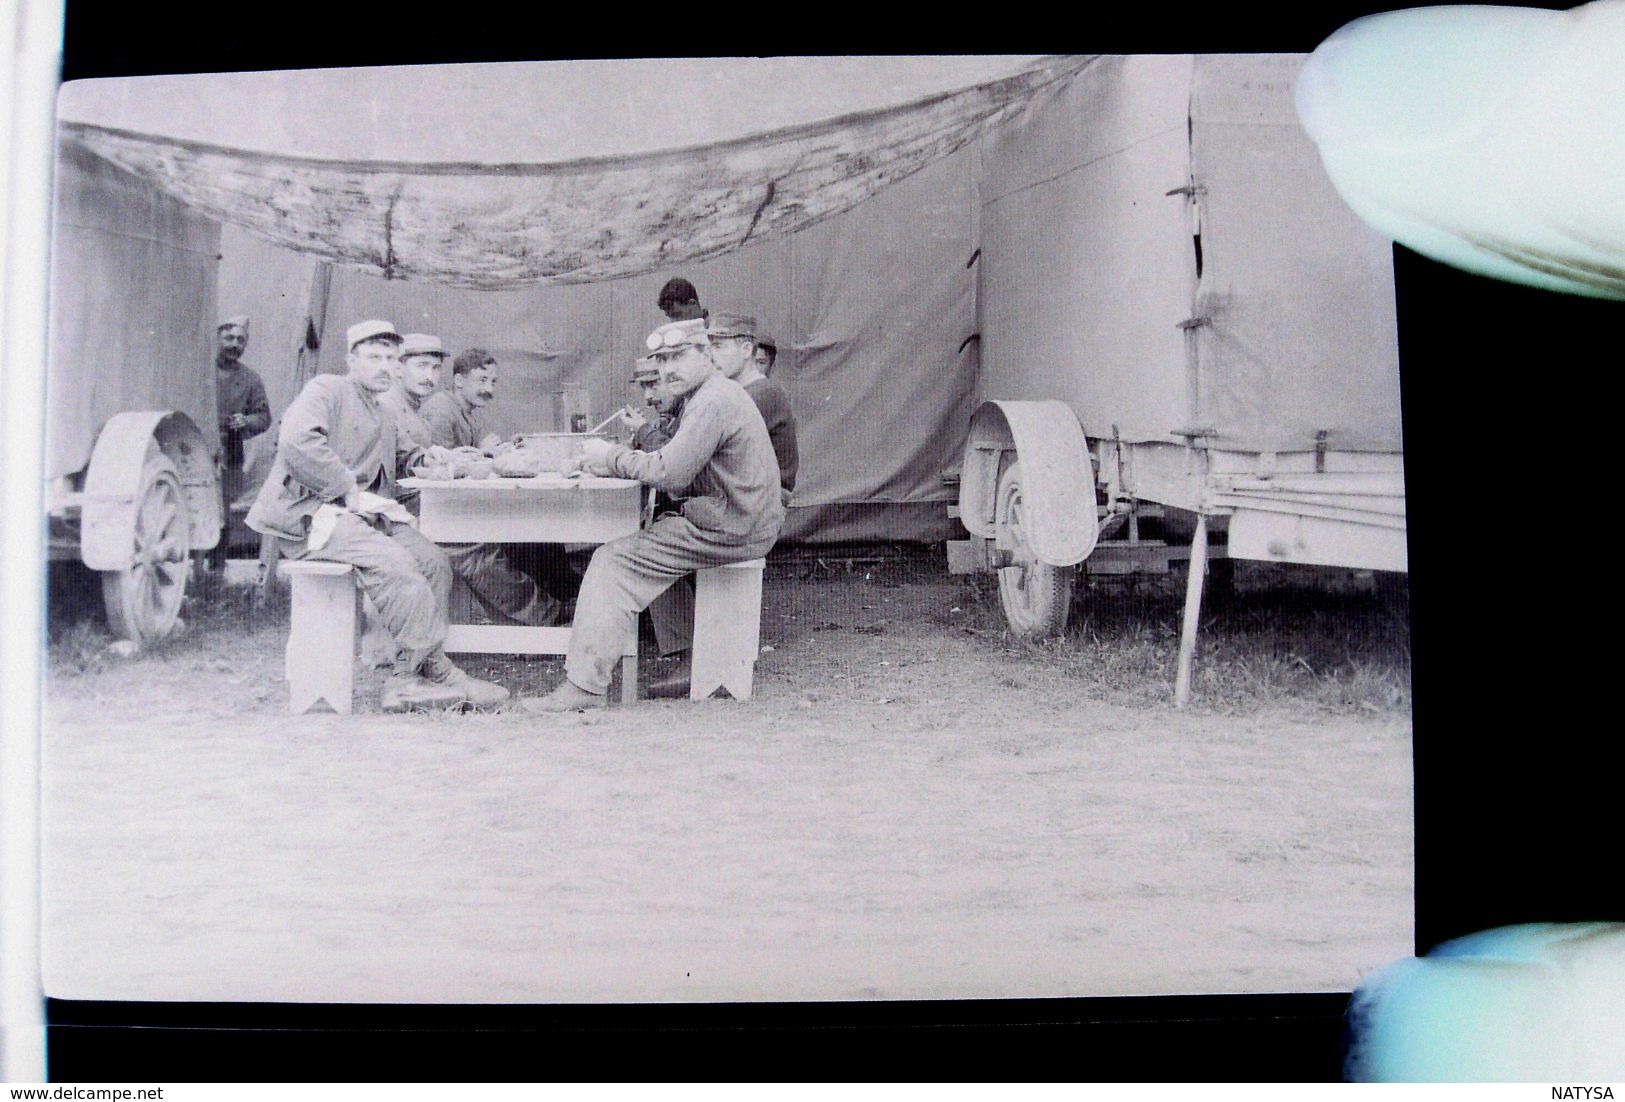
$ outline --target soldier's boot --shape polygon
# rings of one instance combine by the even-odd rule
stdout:
[[[436,647],[424,660],[418,672],[424,681],[438,688],[449,689],[461,694],[461,700],[475,707],[490,707],[505,701],[511,696],[507,689],[494,683],[473,678],[449,660],[442,649]]]
[[[607,698],[605,694],[592,693],[580,688],[566,678],[551,692],[543,696],[522,698],[519,703],[524,710],[536,714],[566,713],[607,707]]]
[[[428,710],[443,709],[457,706],[465,702],[465,695],[454,686],[432,683],[415,673],[395,671],[383,686],[381,697],[381,707],[384,712],[395,713],[419,709]]]

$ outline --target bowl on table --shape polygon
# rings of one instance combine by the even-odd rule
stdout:
[[[584,441],[591,439],[613,440],[608,433],[537,432],[521,434],[518,441],[520,449],[540,456],[540,469],[566,475],[577,467]]]
[[[544,470],[540,456],[521,449],[516,448],[495,457],[494,462],[493,477],[504,478],[535,478]]]

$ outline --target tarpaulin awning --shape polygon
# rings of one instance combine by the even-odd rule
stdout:
[[[581,283],[637,275],[723,254],[743,244],[782,236],[854,207],[880,189],[965,146],[1034,96],[1090,65],[1087,57],[1058,58],[796,59],[519,66],[468,85],[435,81],[432,70],[418,70],[418,100],[352,81],[400,80],[400,70],[276,74],[273,138],[249,145],[250,133],[215,109],[149,131],[81,120],[120,116],[87,89],[61,107],[63,134],[211,217],[249,229],[274,243],[385,277],[488,289],[548,282]],[[241,112],[268,117],[238,73],[233,98]],[[345,134],[365,156],[341,155]],[[530,104],[537,114],[516,118],[516,104]],[[413,160],[389,155],[413,149]]]

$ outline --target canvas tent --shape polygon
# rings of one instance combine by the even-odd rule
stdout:
[[[213,289],[221,235],[219,224],[72,143],[61,145],[55,176],[57,225],[52,245],[51,371],[47,378],[46,402],[49,415],[45,462],[47,481],[85,469],[101,426],[115,413],[159,405],[191,415],[210,446],[218,446],[212,372],[204,370],[211,363],[215,308],[213,293],[196,296],[172,293],[174,287]],[[119,325],[116,320],[134,315],[146,319],[144,326]],[[73,296],[76,310],[61,309],[64,297]]]
[[[1062,398],[1092,434],[1165,441],[1183,423],[1195,362],[1184,330],[1198,288],[1215,323],[1197,335],[1208,410],[1237,442],[1282,447],[1335,414],[1349,446],[1398,450],[1398,407],[1390,299],[1354,302],[1315,279],[1328,262],[1382,293],[1387,245],[1369,233],[1359,256],[1343,257],[1349,213],[1338,205],[1286,223],[1277,208],[1295,209],[1294,188],[1331,195],[1306,140],[1276,141],[1291,130],[1290,85],[1301,57],[826,58],[557,63],[150,78],[67,86],[62,99],[63,136],[223,223],[220,308],[257,317],[249,354],[279,410],[312,371],[342,371],[344,325],[371,315],[492,351],[505,366],[495,432],[560,428],[561,392],[584,392],[594,421],[635,396],[628,370],[659,315],[655,293],[670,275],[689,277],[709,308],[754,313],[781,348],[778,370],[801,428],[802,471],[785,536],[794,541],[935,540],[958,535],[942,473],[958,465],[972,413],[983,398]],[[1195,166],[1212,176],[1203,205],[1228,234],[1208,233],[1209,272],[1199,281],[1188,210],[1173,195]],[[1325,323],[1327,309],[1358,312],[1344,337]],[[1387,336],[1372,343],[1365,329],[1386,308]],[[1317,245],[1316,223],[1344,227]]]
[[[982,393],[1005,399],[1062,399],[1076,412],[1089,438],[1184,445],[1175,430],[1202,425],[1213,448],[1250,452],[1311,452],[1321,431],[1338,452],[1399,453],[1401,443],[1398,343],[1390,242],[1363,225],[1334,191],[1294,114],[1292,92],[1302,55],[1124,55],[1102,58],[1086,73],[1051,92],[984,142],[978,330],[983,334]],[[1200,187],[1195,204],[1183,192]]]
[[[67,86],[61,106],[64,136],[223,222],[220,309],[255,316],[249,356],[279,412],[311,371],[343,371],[343,347],[328,337],[359,317],[387,316],[402,329],[437,332],[452,349],[481,345],[503,362],[502,401],[490,421],[493,432],[559,428],[560,391],[584,391],[595,420],[636,397],[628,375],[645,333],[664,319],[654,306],[659,285],[676,273],[692,279],[709,307],[752,312],[780,347],[776,378],[787,387],[800,426],[802,469],[786,540],[942,539],[955,533],[941,472],[957,463],[976,376],[974,275],[980,135],[1024,109],[1033,94],[1089,66],[1085,57],[580,63],[155,78]]]
[[[710,261],[613,281],[489,291],[397,280],[327,266],[228,226],[222,236],[221,308],[255,315],[248,362],[264,375],[273,409],[280,411],[296,392],[310,302],[323,302],[328,334],[340,334],[347,320],[376,316],[392,319],[400,330],[436,332],[453,351],[478,344],[500,360],[499,398],[485,424],[499,433],[563,429],[560,392],[584,391],[595,421],[623,403],[639,401],[629,370],[647,332],[665,319],[655,306],[659,287],[673,273],[692,279],[709,307],[751,311],[780,347],[775,377],[789,393],[799,424],[801,472],[785,538],[792,541],[937,540],[954,534],[941,472],[957,463],[974,400],[976,369],[974,274],[965,264],[975,250],[974,153],[967,150],[938,162],[849,212],[792,235],[752,244]],[[322,341],[310,362],[317,371],[345,370],[341,337]],[[325,279],[326,295],[310,292]]]

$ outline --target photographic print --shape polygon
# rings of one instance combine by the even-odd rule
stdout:
[[[112,78],[69,82],[59,96],[45,485],[51,566],[42,750],[42,949],[46,995],[67,1000],[534,1004],[809,1002],[1350,991],[1368,971],[1414,952],[1409,566],[1393,248],[1339,198],[1293,108],[1303,53],[1061,56],[695,58],[416,66]]]

